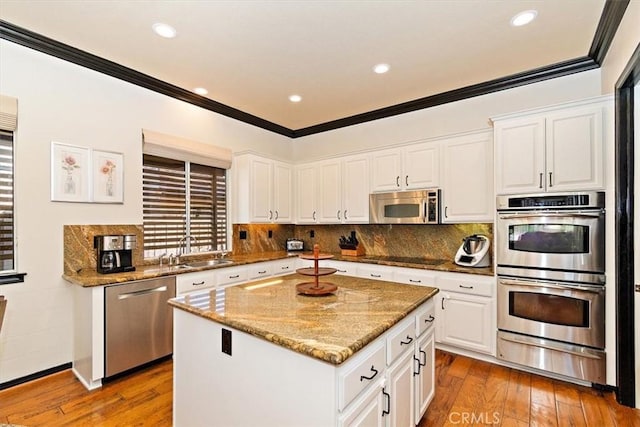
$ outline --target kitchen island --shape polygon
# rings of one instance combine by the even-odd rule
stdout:
[[[174,308],[174,426],[218,425],[231,426],[296,426],[359,425],[386,416],[396,417],[400,425],[416,425],[433,395],[433,297],[439,290],[426,286],[416,286],[344,276],[322,278],[339,286],[334,294],[320,297],[297,295],[296,284],[308,281],[308,277],[297,274],[179,297],[169,301]]]

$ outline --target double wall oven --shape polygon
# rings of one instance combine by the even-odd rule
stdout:
[[[595,383],[605,383],[605,262],[605,226],[604,193],[600,192],[567,193],[502,196],[497,197],[496,251],[498,282],[498,357],[504,360]]]

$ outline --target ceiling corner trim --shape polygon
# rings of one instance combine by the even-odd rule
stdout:
[[[628,6],[630,0],[606,0],[603,11],[601,16],[588,54],[598,65],[602,64]]]
[[[57,41],[0,19],[0,38],[93,70],[176,99],[186,102],[239,121],[291,138],[293,134],[293,130],[256,116],[199,95],[148,75]]]

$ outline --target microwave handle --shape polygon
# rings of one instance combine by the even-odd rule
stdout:
[[[556,213],[542,212],[538,214],[515,214],[499,215],[499,219],[516,219],[539,218],[543,217],[566,218],[598,218],[601,216],[601,212],[593,213]]]
[[[556,284],[537,282],[531,282],[519,280],[511,280],[500,278],[499,283],[509,286],[521,286],[541,288],[543,287],[548,288],[562,290],[577,290],[581,291],[594,293],[598,294],[602,294],[604,291],[603,287],[599,286],[595,287],[588,287],[576,285],[571,285],[565,286],[560,284]]]

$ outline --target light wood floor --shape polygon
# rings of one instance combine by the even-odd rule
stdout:
[[[606,393],[443,352],[436,351],[436,395],[419,427],[444,426],[488,425],[505,427],[516,426],[585,426],[604,427],[609,426],[626,427],[640,426],[640,411],[618,405],[612,393]],[[169,360],[129,376],[104,385],[101,389],[89,392],[78,382],[69,370],[0,392],[0,422],[33,426],[170,426],[172,411],[172,362]]]

